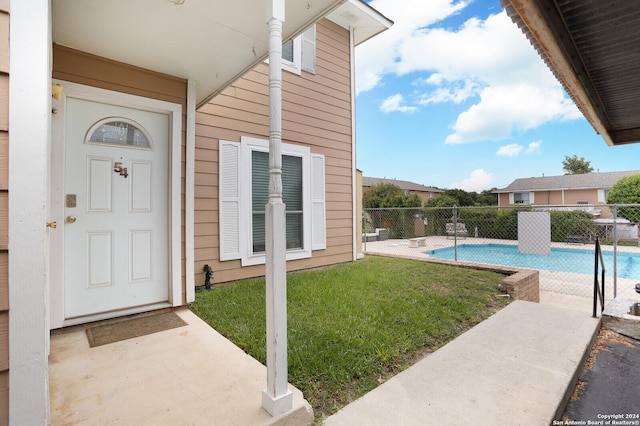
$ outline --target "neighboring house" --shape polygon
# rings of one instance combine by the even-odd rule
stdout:
[[[391,184],[400,188],[404,193],[406,195],[416,194],[420,199],[423,205],[431,199],[443,193],[445,191],[440,189],[415,183],[413,182],[394,179],[367,177],[363,177],[363,190],[365,191],[369,188],[384,184]]]
[[[269,42],[266,7],[271,4],[273,16],[287,12],[281,35],[285,41],[282,106],[285,201],[291,199],[289,243],[290,270],[350,261],[356,257],[353,47],[391,26],[391,22],[360,0],[265,1],[243,0],[209,2],[169,0],[112,1],[38,0],[0,0],[0,424],[46,424],[48,420],[48,357],[50,329],[170,306],[184,306],[194,300],[195,286],[202,283],[205,263],[213,267],[217,282],[265,274],[259,208],[252,207],[264,201],[264,154],[269,136],[269,97],[266,58]]]
[[[498,195],[498,206],[527,205],[575,206],[585,205],[584,209],[591,212],[595,215],[604,218],[611,217],[611,212],[606,208],[602,209],[597,207],[606,203],[606,196],[613,185],[622,177],[640,174],[640,170],[581,174],[572,174],[557,176],[537,177],[516,179],[506,187],[495,191]]]

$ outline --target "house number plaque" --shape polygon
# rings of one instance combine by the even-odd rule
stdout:
[[[76,194],[68,194],[66,195],[65,206],[68,208],[75,208],[76,206]]]

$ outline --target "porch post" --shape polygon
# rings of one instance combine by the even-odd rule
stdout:
[[[281,115],[282,100],[281,85],[282,26],[285,16],[285,0],[267,0],[266,20],[269,26],[269,97],[270,119],[269,144],[269,198],[265,209],[266,217],[266,325],[267,387],[263,392],[262,407],[274,417],[289,411],[292,407],[292,393],[288,388],[287,351],[286,262],[286,208],[282,198]]]

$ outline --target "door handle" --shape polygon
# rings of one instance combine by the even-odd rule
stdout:
[[[67,216],[65,220],[66,222],[67,223],[72,224],[70,223],[74,223],[76,222],[76,218],[77,217],[69,215],[71,216]]]

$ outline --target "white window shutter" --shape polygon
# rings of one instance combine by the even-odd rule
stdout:
[[[302,55],[301,66],[302,70],[311,73],[315,74],[316,70],[316,26],[314,25],[302,33],[301,38],[301,45]]]
[[[513,204],[515,203],[514,198],[514,193],[512,192],[510,193],[509,194],[509,204]]]
[[[534,198],[534,192],[529,192],[529,204],[533,204],[535,203]]]
[[[219,147],[219,209],[220,261],[236,259],[241,259],[240,246],[239,229],[240,207],[240,143],[220,140]]]
[[[603,189],[598,189],[597,192],[597,201],[600,203],[604,203],[606,202],[605,195],[605,190]]]
[[[312,210],[311,214],[312,226],[312,236],[311,240],[312,246],[312,250],[326,249],[326,213],[325,190],[325,159],[324,155],[316,154],[311,154],[311,192]]]

